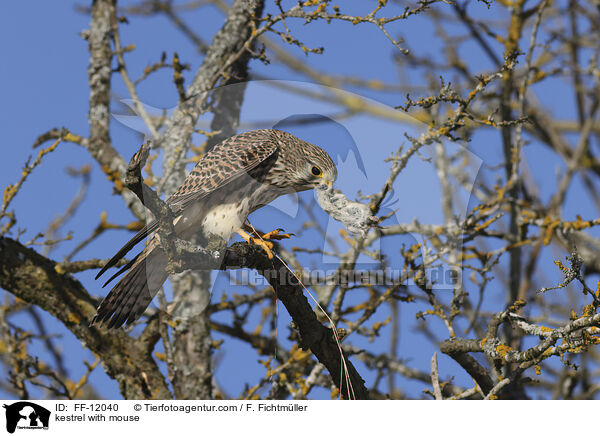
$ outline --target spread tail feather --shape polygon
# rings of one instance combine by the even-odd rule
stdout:
[[[128,326],[140,317],[152,300],[168,276],[165,269],[169,261],[163,251],[158,248],[147,247],[137,258],[129,270],[113,288],[100,304],[90,325],[98,323],[103,326],[107,323],[108,329],[121,327],[125,322]]]
[[[98,273],[95,279],[97,279],[106,271],[111,267],[117,264],[118,261],[122,258],[136,245],[140,242],[147,236],[153,232],[158,228],[158,222],[156,221],[145,226],[130,240],[110,259]],[[109,281],[113,279],[116,276],[113,276]]]

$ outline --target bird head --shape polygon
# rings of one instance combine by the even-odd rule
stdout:
[[[302,191],[315,188],[320,185],[332,186],[337,178],[337,170],[335,165],[330,156],[324,150],[317,146],[302,140],[286,132],[276,131],[280,137],[280,147],[286,149],[282,151],[282,157],[285,161],[285,180],[292,186],[295,191]]]
[[[320,185],[332,186],[337,178],[337,170],[335,165],[329,155],[322,149],[310,143],[302,143],[302,152],[297,160],[297,164],[294,169],[294,174],[291,175],[295,185],[296,190],[301,191],[315,188]]]

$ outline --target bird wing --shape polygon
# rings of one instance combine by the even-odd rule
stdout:
[[[234,136],[222,142],[206,153],[190,173],[177,191],[168,198],[166,202],[170,207],[174,214],[179,215],[189,204],[202,198],[219,188],[247,173],[275,154],[278,148],[276,143],[265,130],[256,130]],[[154,221],[145,226],[112,257],[97,274],[96,279],[121,259],[138,243],[157,229],[158,223]],[[106,282],[104,286],[117,276],[128,269],[129,263]]]
[[[277,144],[269,137],[265,137],[265,133],[259,130],[244,133],[230,138],[224,141],[207,153],[198,163],[175,193],[170,196],[166,202],[175,213],[180,213],[187,205],[204,197],[208,194],[249,172],[274,154],[277,150]]]

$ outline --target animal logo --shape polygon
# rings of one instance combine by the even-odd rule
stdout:
[[[9,433],[14,433],[17,428],[22,429],[48,429],[51,412],[43,407],[31,402],[21,401],[8,405],[4,404],[6,419],[6,428]]]

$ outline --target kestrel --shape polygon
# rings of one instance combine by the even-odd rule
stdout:
[[[241,230],[249,214],[284,194],[307,190],[323,184],[331,186],[337,177],[337,170],[329,155],[323,150],[284,131],[268,129],[261,129],[240,134],[223,141],[205,154],[175,193],[165,201],[175,215],[174,224],[175,232],[180,239],[189,239],[199,233],[205,240],[215,235],[227,240],[236,232],[249,242],[257,241]],[[150,235],[149,242],[144,250],[114,275],[107,283],[123,272],[128,271],[102,301],[91,323],[107,324],[108,329],[132,323],[142,315],[168,276],[166,269],[168,260],[155,234],[159,224],[155,220],[144,227],[110,259],[97,275],[96,279],[121,259],[138,243]]]

